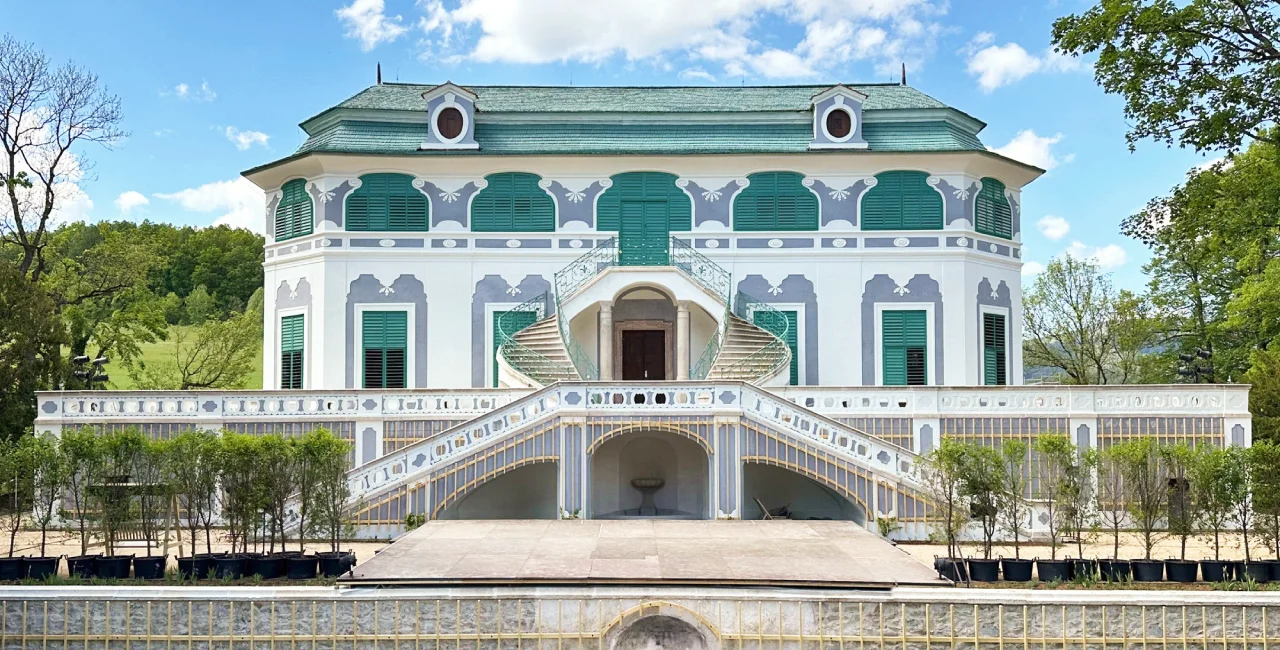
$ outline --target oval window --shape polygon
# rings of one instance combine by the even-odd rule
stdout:
[[[445,140],[451,140],[455,139],[462,133],[463,125],[463,117],[461,112],[456,107],[446,107],[438,113],[436,126],[438,135]]]
[[[852,128],[852,123],[851,114],[847,111],[843,109],[836,109],[831,111],[827,114],[825,127],[828,135],[835,139],[839,139],[847,137],[850,133]]]

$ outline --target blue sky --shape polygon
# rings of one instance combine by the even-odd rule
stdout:
[[[1098,90],[1088,61],[1071,61],[1047,52],[1053,18],[1088,8],[1084,0],[698,0],[350,0],[298,2],[106,2],[77,0],[26,4],[21,12],[7,13],[5,30],[42,48],[55,61],[72,59],[92,69],[122,101],[129,137],[112,149],[91,148],[81,151],[93,166],[80,185],[84,195],[65,206],[64,217],[97,220],[123,218],[200,225],[222,222],[261,228],[262,197],[238,172],[291,153],[304,139],[297,123],[373,83],[375,63],[381,62],[385,80],[430,83],[451,80],[464,84],[750,84],[896,81],[900,63],[907,63],[910,84],[988,123],[981,136],[986,145],[1050,170],[1024,191],[1023,233],[1029,272],[1063,252],[1096,257],[1124,286],[1140,286],[1144,248],[1118,233],[1119,221],[1177,183],[1206,157],[1149,141],[1128,152],[1121,101]]]

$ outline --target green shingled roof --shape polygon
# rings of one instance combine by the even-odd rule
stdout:
[[[476,105],[480,112],[540,113],[629,112],[634,113],[703,112],[806,111],[811,109],[813,97],[829,89],[832,85],[814,86],[688,87],[462,86],[477,96]],[[396,110],[423,110],[421,94],[438,86],[432,85],[390,83],[370,87],[339,104],[336,108]],[[894,84],[846,85],[866,95],[864,110],[949,108],[944,104],[912,87]]]

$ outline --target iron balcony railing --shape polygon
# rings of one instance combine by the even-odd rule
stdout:
[[[670,253],[670,264],[683,272],[704,288],[719,298],[722,303],[729,305],[732,280],[730,272],[697,251],[686,242],[673,236],[671,240]]]
[[[754,324],[773,335],[773,340],[753,353],[737,361],[726,369],[726,373],[740,372],[753,368],[768,369],[757,373],[758,379],[765,379],[780,371],[783,365],[789,365],[791,360],[791,351],[786,342],[790,334],[790,323],[786,315],[766,303],[740,291],[736,295],[734,303],[734,313],[740,318]]]
[[[529,299],[515,307],[500,314],[496,320],[496,330],[498,353],[516,371],[532,380],[545,385],[564,378],[573,376],[574,369],[566,363],[549,358],[517,341],[514,337],[519,331],[546,318],[550,297],[547,292]]]

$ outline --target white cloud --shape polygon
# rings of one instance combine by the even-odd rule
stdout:
[[[1046,215],[1039,220],[1036,225],[1041,234],[1052,241],[1060,240],[1070,232],[1070,223],[1064,218],[1052,215]]]
[[[700,80],[708,82],[713,82],[716,80],[715,76],[707,72],[701,68],[688,68],[681,71],[678,76],[682,79],[689,80]]]
[[[1045,270],[1045,266],[1039,262],[1029,261],[1023,264],[1020,275],[1029,277],[1037,275],[1041,273]]]
[[[1099,247],[1092,247],[1078,241],[1074,241],[1064,252],[1078,259],[1090,260],[1098,265],[1101,270],[1106,271],[1115,269],[1127,263],[1127,252],[1117,244],[1111,244]]]
[[[228,140],[235,144],[236,148],[242,151],[247,150],[255,144],[266,146],[268,142],[269,136],[264,133],[256,131],[242,131],[232,126],[225,127],[225,134]]]
[[[959,53],[967,57],[967,70],[970,75],[977,77],[983,91],[989,93],[1002,86],[1014,83],[1036,72],[1068,72],[1081,68],[1079,59],[1057,53],[1050,49],[1038,56],[1027,52],[1021,45],[1012,42],[1001,45],[994,45],[994,35],[989,32],[982,32],[975,36]]]
[[[139,192],[134,190],[130,190],[121,193],[114,202],[118,210],[122,214],[128,214],[134,209],[149,204],[149,200],[146,196]]]
[[[584,2],[580,0],[460,0],[456,8],[448,9],[441,0],[417,0],[423,15],[416,21],[422,33],[423,56],[435,60],[534,64],[567,61],[599,63],[618,56],[630,61],[650,60],[694,70],[705,69],[706,63],[719,63],[730,77],[751,72],[763,78],[803,78],[844,71],[850,62],[869,61],[880,75],[896,70],[901,62],[917,70],[936,48],[937,37],[945,29],[936,20],[947,11],[947,0],[639,0]],[[804,27],[804,37],[788,42],[781,42],[778,22]]]
[[[232,180],[219,181],[171,193],[157,193],[153,195],[157,198],[175,202],[184,210],[203,214],[221,213],[212,220],[212,225],[228,225],[247,229],[264,234],[265,220],[265,199],[263,191],[245,178],[236,178]]]
[[[1063,134],[1059,133],[1052,136],[1038,136],[1033,129],[1018,131],[1011,141],[1002,147],[988,148],[993,152],[1018,161],[1038,167],[1047,171],[1054,169],[1061,163],[1068,163],[1074,160],[1074,154],[1068,154],[1059,158],[1053,151],[1053,147],[1063,139]]]
[[[78,155],[73,152],[61,152],[59,148],[48,144],[53,140],[48,127],[40,126],[39,121],[45,116],[37,112],[29,112],[20,123],[9,125],[11,137],[14,133],[25,149],[25,155],[17,159],[15,173],[25,172],[32,181],[31,187],[18,186],[14,192],[18,207],[16,217],[10,200],[0,201],[0,224],[12,225],[14,218],[23,218],[25,226],[34,227],[32,216],[43,214],[47,189],[36,170],[48,174],[51,167],[56,167],[56,174],[52,180],[53,204],[48,223],[49,226],[76,221],[87,221],[94,207],[94,203],[81,187],[85,175]]]
[[[173,96],[181,100],[201,103],[213,101],[217,96],[216,92],[211,88],[207,81],[202,80],[200,86],[196,88],[192,88],[188,83],[183,82],[178,84],[171,90],[161,92],[161,96]]]
[[[360,40],[362,51],[369,51],[380,44],[395,41],[409,29],[401,24],[402,18],[398,15],[389,18],[385,13],[384,0],[353,0],[350,5],[339,8],[335,12],[339,19],[347,28],[346,37]]]

